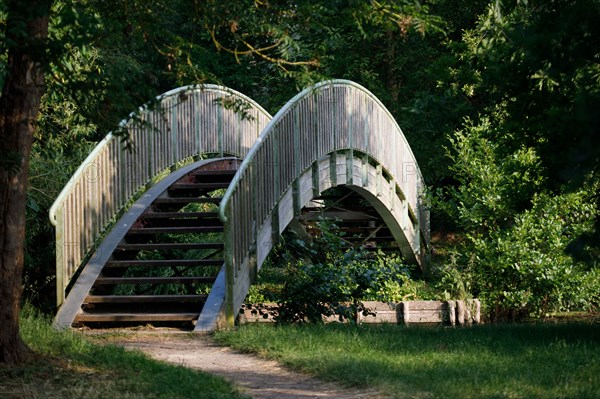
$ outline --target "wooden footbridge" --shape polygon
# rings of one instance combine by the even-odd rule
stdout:
[[[399,126],[378,99],[366,89],[350,81],[335,80],[317,84],[294,97],[273,117],[249,98],[230,89],[212,85],[190,86],[167,92],[120,124],[118,131],[102,140],[70,179],[50,210],[50,220],[56,227],[58,313],[54,324],[60,328],[79,325],[104,326],[148,324],[184,327],[200,332],[232,324],[251,284],[270,251],[286,227],[309,233],[311,221],[322,216],[338,218],[349,242],[387,250],[400,250],[406,261],[424,265],[429,241],[429,214],[422,197],[424,183],[413,154]]]

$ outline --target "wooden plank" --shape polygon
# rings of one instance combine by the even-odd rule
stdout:
[[[378,237],[380,236],[370,237],[367,240],[367,237],[359,236],[355,236],[357,237],[343,237],[344,240],[349,241],[365,241],[370,242],[368,241],[381,242],[395,242],[395,239],[391,236],[386,236]]]
[[[419,309],[421,310],[416,310],[412,307],[412,303],[411,303],[409,323],[443,323],[443,313],[441,309],[435,310],[427,310]]]
[[[159,267],[182,266],[190,267],[197,266],[221,266],[223,263],[223,259],[177,259],[175,260],[169,259],[163,260],[113,260],[106,263],[105,268],[112,268],[135,267]]]
[[[201,249],[224,249],[224,243],[204,243],[153,243],[131,244],[120,244],[117,248],[117,250],[126,251],[155,250],[178,250]]]
[[[226,181],[221,182],[209,182],[187,183],[176,183],[169,187],[169,191],[174,190],[172,191],[179,190],[212,190],[226,188],[229,186],[230,182]]]
[[[86,313],[76,315],[75,322],[134,322],[141,321],[150,322],[173,321],[195,321],[198,317],[198,313],[100,313],[96,314]]]
[[[191,283],[206,283],[204,284],[214,283],[216,277],[180,277],[174,276],[176,277],[99,277],[94,284],[103,285],[126,285],[149,284],[169,284],[184,283],[182,284]]]
[[[403,321],[405,325],[409,324],[411,320],[411,315],[410,302],[402,302],[401,304],[401,308],[403,317]]]
[[[222,198],[220,197],[161,197],[163,198],[158,198],[153,202],[156,204],[179,204],[200,203],[212,203],[217,204],[221,202]]]
[[[225,265],[224,265],[217,276],[215,282],[212,287],[209,295],[205,302],[201,313],[198,318],[198,321],[194,329],[194,332],[202,332],[213,331],[217,326],[218,328],[219,319],[222,315],[222,311],[224,306],[226,285],[225,280]]]
[[[191,172],[190,175],[193,176],[205,177],[207,176],[211,177],[215,176],[223,176],[232,177],[237,173],[237,169],[222,169],[220,170],[199,170]]]
[[[225,227],[221,226],[196,226],[174,227],[154,227],[132,228],[129,230],[128,234],[139,234],[137,235],[146,234],[173,234],[194,233],[217,232],[223,232]]]
[[[218,212],[213,212],[146,212],[141,215],[139,219],[175,219],[186,218],[195,219],[218,218],[219,216]]]
[[[456,321],[458,325],[463,325],[465,322],[465,303],[463,300],[460,300],[456,301]]]
[[[313,220],[321,218],[338,219],[345,221],[379,221],[383,220],[380,217],[364,213],[349,211],[323,211],[321,207],[321,211],[309,212],[305,212],[298,218],[303,221],[308,220]]]
[[[208,295],[89,295],[84,299],[84,304],[115,303],[182,303],[184,302],[201,303],[205,301]]]
[[[84,304],[95,303],[179,303],[188,302],[200,303],[204,302],[209,295],[88,295],[83,302]]]
[[[411,306],[411,310],[440,310],[446,306],[446,302],[442,301],[410,301]]]
[[[455,301],[451,300],[452,301],[448,301],[448,320],[450,325],[454,326],[456,323],[456,305]]]

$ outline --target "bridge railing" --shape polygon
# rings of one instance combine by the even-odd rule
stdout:
[[[85,259],[93,253],[98,240],[106,229],[131,202],[134,197],[160,179],[169,169],[173,170],[204,154],[232,155],[244,158],[271,117],[262,107],[249,98],[231,89],[214,85],[196,85],[175,89],[157,97],[155,101],[141,108],[119,124],[119,134],[108,134],[95,148],[72,176],[52,206],[49,213],[50,221],[56,228],[56,250],[57,300],[58,306],[63,302],[67,286]],[[132,148],[126,148],[125,142],[129,143]]]
[[[363,154],[379,165],[392,177],[405,200],[415,221],[417,241],[422,237],[421,245],[427,248],[429,239],[429,227],[428,212],[424,205],[422,195],[425,185],[414,156],[400,128],[390,113],[374,95],[356,83],[340,80],[336,80],[319,84],[302,92],[284,106],[270,122],[244,160],[237,174],[225,195],[220,207],[220,215],[225,224],[228,253],[226,254],[227,276],[227,322],[232,323],[234,309],[243,298],[248,283],[249,268],[259,269],[260,264],[256,265],[256,246],[264,244],[257,237],[285,192],[295,180],[317,160],[337,151],[352,151]]]

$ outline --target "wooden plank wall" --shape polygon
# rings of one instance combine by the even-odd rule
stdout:
[[[368,301],[362,302],[373,314],[366,315],[358,314],[356,322],[366,324],[382,324],[386,323],[393,324],[416,325],[469,325],[481,323],[481,305],[478,299],[461,301],[406,301],[395,303]],[[243,305],[239,314],[239,323],[275,323],[274,316],[267,311],[273,312],[277,310],[277,304],[272,303],[257,306]],[[324,318],[324,322],[339,322],[337,317]]]

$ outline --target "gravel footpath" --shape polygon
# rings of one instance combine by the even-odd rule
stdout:
[[[243,393],[257,399],[297,399],[320,398],[353,399],[384,398],[374,390],[368,390],[345,388],[333,383],[322,381],[314,377],[287,369],[275,361],[264,359],[254,355],[237,352],[227,347],[219,346],[209,336],[194,334],[164,334],[158,333],[129,333],[104,336],[102,341],[141,351],[155,359],[221,376],[237,385]]]

